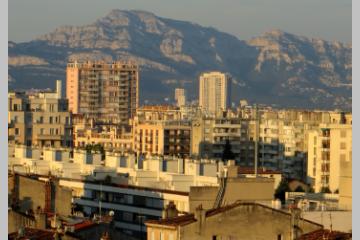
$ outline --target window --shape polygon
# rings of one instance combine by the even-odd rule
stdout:
[[[346,143],[345,142],[341,142],[340,145],[340,149],[342,149],[342,150],[346,149]]]
[[[49,123],[53,123],[53,117],[50,117],[49,119]]]
[[[277,236],[277,240],[283,240],[282,234],[278,234]]]
[[[341,138],[346,138],[346,130],[341,130],[340,135]]]
[[[19,135],[20,133],[20,132],[19,128],[15,128],[15,135]]]
[[[346,161],[346,154],[340,154],[340,161]]]
[[[133,222],[133,213],[128,212],[124,212],[123,215],[123,220],[127,222]]]

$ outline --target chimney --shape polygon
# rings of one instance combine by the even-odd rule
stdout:
[[[60,80],[56,80],[56,88],[57,98],[60,99],[62,98],[62,81]]]
[[[40,209],[38,209],[35,213],[35,222],[36,228],[41,229],[46,229],[47,227],[47,217],[46,213],[45,213]]]
[[[203,208],[201,203],[195,210],[195,218],[197,221],[197,232],[200,236],[201,235],[203,228],[204,230],[206,219],[206,210],[204,209]]]
[[[173,218],[178,216],[178,211],[176,207],[176,206],[173,201],[170,201],[168,205],[165,208],[163,212],[163,217],[164,219]]]

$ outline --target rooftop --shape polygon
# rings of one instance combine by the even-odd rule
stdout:
[[[280,210],[275,209],[262,204],[251,202],[247,202],[237,201],[237,202],[218,208],[207,210],[205,214],[206,218],[228,211],[235,208],[239,206],[256,206],[264,208],[283,214],[291,216],[291,214],[287,212]],[[183,226],[197,221],[194,215],[195,214],[186,214],[188,215],[184,215],[172,218],[166,219],[154,220],[150,220],[146,221],[146,224],[164,225],[169,226]],[[319,224],[305,219],[301,219],[303,220],[322,227],[323,226]]]
[[[238,174],[254,174],[255,170],[254,168],[248,167],[238,167]],[[264,168],[258,168],[258,169],[257,173],[260,174],[283,174],[279,171],[276,171]]]
[[[22,236],[19,235],[19,232],[10,233],[8,236],[8,239],[11,240],[25,240],[29,239],[44,240],[53,240],[54,238],[54,232],[46,230],[43,230],[31,228],[25,228],[22,234],[21,234]]]
[[[352,239],[352,235],[351,233],[347,233],[336,231],[332,231],[325,229],[320,229],[303,235],[298,238],[298,240],[324,240],[322,239],[331,240],[345,240]]]

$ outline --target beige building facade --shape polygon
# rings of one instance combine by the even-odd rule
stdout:
[[[175,97],[176,105],[179,107],[185,106],[186,104],[186,96],[185,89],[181,88],[176,88],[175,91]]]
[[[291,213],[278,210],[260,204],[249,202],[237,202],[217,209],[204,210],[201,206],[196,209],[195,213],[183,215],[177,217],[158,220],[150,220],[146,222],[147,230],[147,239],[152,240],[179,240],[184,239],[188,240],[215,239],[234,239],[238,240],[259,239],[267,240],[268,239],[278,239],[289,240],[296,239],[303,234],[323,228],[322,225],[300,218],[299,214],[295,210]]]
[[[339,183],[341,172],[344,171],[344,176],[348,175],[346,168],[348,168],[347,164],[352,161],[352,126],[349,124],[328,124],[320,126],[320,129],[308,133],[308,160],[307,165],[308,181],[313,185],[316,192],[329,188],[333,192],[341,191],[339,188]],[[345,169],[341,168],[345,166]]]
[[[13,92],[9,92],[8,97],[8,139],[10,144],[19,144],[31,146],[31,145],[38,146],[68,147],[72,146],[72,116],[68,109],[68,104],[67,100],[61,97],[61,81],[58,81],[57,86],[57,90],[53,92],[21,93]]]
[[[199,105],[202,110],[210,114],[216,114],[217,112],[226,110],[230,105],[231,103],[231,79],[229,75],[225,73],[219,72],[207,72],[200,75],[199,84]]]

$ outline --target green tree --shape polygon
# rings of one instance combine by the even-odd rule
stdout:
[[[232,149],[229,139],[226,140],[226,141],[222,155],[222,159],[223,161],[228,160],[233,160],[235,157],[234,152],[233,154]]]
[[[304,192],[306,191],[302,188],[303,187],[299,185],[295,190],[295,192]]]
[[[103,161],[105,158],[105,152],[104,147],[100,144],[90,145],[92,144],[88,144],[85,147],[85,151],[86,149],[87,153],[91,153],[93,151],[101,153],[102,159]]]
[[[280,199],[282,203],[285,203],[285,193],[290,191],[290,190],[287,179],[283,178],[285,179],[282,179],[277,188],[275,191],[274,197],[277,199]]]
[[[330,191],[329,187],[322,187],[320,191],[322,193],[331,193],[331,189]]]

